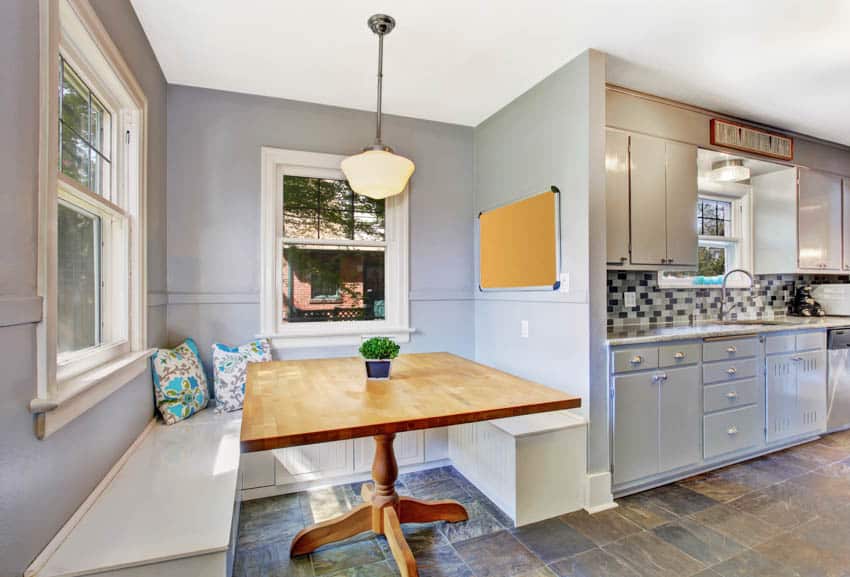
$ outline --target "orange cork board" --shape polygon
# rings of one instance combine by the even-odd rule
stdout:
[[[559,194],[554,188],[553,191],[543,193],[479,214],[480,289],[513,289],[532,288],[553,290],[558,288],[559,258]]]

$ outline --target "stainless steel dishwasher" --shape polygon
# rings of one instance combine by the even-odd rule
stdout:
[[[828,351],[827,412],[827,432],[850,428],[850,326],[828,330]]]

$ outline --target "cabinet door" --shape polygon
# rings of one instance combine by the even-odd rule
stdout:
[[[658,438],[659,430],[658,408],[659,396],[659,386],[653,373],[640,373],[613,377],[614,397],[614,460],[613,470],[614,482],[618,484],[648,476],[657,473],[659,469]]]
[[[698,366],[666,370],[661,374],[665,376],[660,382],[659,421],[660,425],[659,440],[659,468],[663,472],[699,462],[701,456],[702,418],[702,389]]]
[[[766,363],[767,441],[769,443],[789,437],[794,436],[799,425],[798,410],[798,400],[795,355],[789,354],[768,357]]]
[[[823,270],[840,270],[842,241],[841,224],[841,178],[813,170],[799,170],[798,240],[798,262],[800,268]]]
[[[798,353],[794,358],[796,363],[798,399],[799,425],[798,434],[810,432],[823,432],[825,428],[825,417],[827,405],[826,394],[827,385],[826,350],[819,350],[803,353]]]
[[[606,175],[606,216],[607,246],[607,262],[611,264],[627,264],[629,254],[629,208],[628,135],[618,132],[606,131],[606,153],[605,157]]]
[[[327,478],[354,473],[353,456],[353,441],[345,440],[276,450],[277,463],[276,472],[276,484],[282,484],[310,480]]]
[[[696,146],[667,142],[666,147],[666,243],[668,264],[697,266],[698,241],[696,220],[698,195],[697,152]]]
[[[647,264],[656,265],[665,264],[667,257],[666,234],[666,143],[662,140],[641,136],[631,135],[630,140],[630,212],[631,260],[632,264]],[[691,220],[696,218],[695,213]]]
[[[844,270],[850,270],[850,178],[845,178],[841,188],[843,192],[844,220],[843,226],[844,230]]]
[[[424,462],[424,431],[408,431],[396,435],[393,445],[398,466],[405,466]],[[354,439],[354,465],[356,473],[371,470],[375,449],[374,439],[370,437]]]

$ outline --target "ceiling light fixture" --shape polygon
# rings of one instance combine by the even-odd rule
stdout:
[[[715,181],[720,182],[739,182],[749,180],[751,175],[750,169],[744,165],[743,159],[727,159],[712,163],[711,179]]]
[[[348,157],[341,162],[341,168],[354,192],[358,194],[376,199],[381,199],[401,193],[407,185],[409,179],[415,168],[414,163],[405,157],[394,154],[391,148],[381,141],[382,110],[382,86],[383,38],[395,28],[395,20],[390,16],[383,14],[375,14],[368,19],[368,26],[378,37],[377,109],[376,136],[374,143],[367,147],[359,154]]]

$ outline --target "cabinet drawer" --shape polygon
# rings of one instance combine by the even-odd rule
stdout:
[[[753,358],[737,360],[722,362],[717,362],[703,365],[703,383],[708,384],[755,377],[757,373],[757,359]]]
[[[699,362],[701,349],[698,343],[676,345],[676,344],[661,346],[659,350],[660,366],[665,368],[695,364]]]
[[[725,384],[708,385],[703,388],[703,408],[705,413],[709,413],[722,410],[740,407],[758,402],[760,395],[757,379],[748,379]]]
[[[749,406],[704,416],[704,459],[710,459],[720,455],[745,449],[759,444],[763,426],[758,406]]]
[[[759,342],[757,337],[752,337],[743,339],[732,339],[716,341],[706,341],[703,345],[703,361],[708,362],[712,361],[727,360],[756,356],[758,349]]]
[[[826,348],[826,333],[822,331],[799,333],[796,336],[796,351],[799,352],[811,350],[818,350]]]
[[[794,352],[796,344],[796,340],[795,335],[791,334],[785,335],[773,335],[765,337],[765,348],[766,354],[772,354]]]
[[[634,348],[623,350],[617,350],[612,353],[612,364],[614,373],[620,373],[648,369],[653,369],[658,367],[658,347],[646,347],[644,348]]]

